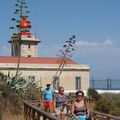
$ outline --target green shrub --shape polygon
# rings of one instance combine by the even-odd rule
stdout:
[[[110,111],[110,110],[113,106],[110,100],[104,98],[100,98],[100,99],[96,101],[95,106],[95,110],[99,111],[103,113],[107,113],[107,115]]]
[[[97,91],[93,88],[89,88],[87,92],[87,94],[90,99],[98,100],[100,97]]]
[[[120,99],[118,100],[114,100],[114,103],[116,107],[120,108]]]
[[[104,93],[100,95],[101,97],[99,100],[95,102],[95,110],[99,111],[103,113],[112,114],[110,115],[120,116],[120,93]]]
[[[111,107],[109,114],[116,116],[120,116],[120,108],[114,107],[112,109]]]

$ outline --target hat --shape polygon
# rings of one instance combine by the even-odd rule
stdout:
[[[50,84],[46,84],[46,86],[50,86]]]

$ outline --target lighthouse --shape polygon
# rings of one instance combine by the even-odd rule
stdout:
[[[40,42],[38,37],[34,35],[32,35],[30,31],[31,27],[31,23],[28,21],[27,20],[27,16],[23,16],[21,22],[17,25],[16,25],[19,29],[19,31],[16,35],[16,32],[15,34],[13,33],[11,37],[11,39],[12,40],[8,41],[11,45],[11,56],[13,56],[18,57],[16,56],[25,57],[38,57],[38,43]]]

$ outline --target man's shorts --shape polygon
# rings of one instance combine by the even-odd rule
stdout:
[[[64,107],[58,107],[54,108],[56,109],[56,114],[67,114],[67,110],[66,106]]]
[[[51,101],[47,102],[44,102],[44,107],[52,107],[53,106],[53,102]]]

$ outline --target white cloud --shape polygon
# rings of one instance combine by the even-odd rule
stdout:
[[[3,50],[7,50],[8,49],[7,46],[3,46],[2,48]]]
[[[96,42],[91,41],[83,40],[78,41],[75,45],[77,45],[73,48],[75,48],[75,52],[73,54],[72,59],[76,61],[77,63],[82,64],[86,64],[90,65],[90,72],[91,76],[99,77],[104,78],[107,76],[109,76],[119,78],[120,76],[119,72],[120,70],[120,47],[114,43],[114,41],[109,38],[108,39],[103,41],[104,42],[100,42],[94,41]],[[41,44],[39,48],[39,56],[42,57],[57,57],[57,53],[59,56],[60,52],[59,51],[62,47],[62,45],[57,44],[45,45]],[[10,55],[10,46],[2,46],[1,44],[0,48],[1,48],[0,52],[0,56],[5,56]]]
[[[108,39],[102,42],[103,43],[89,41],[85,40],[81,40],[76,43],[77,48],[78,46],[83,47],[106,47],[114,45],[113,44],[112,40],[110,39]]]
[[[102,42],[95,42],[84,40],[79,40],[81,41],[77,42],[76,47],[76,52],[73,57],[74,57],[74,58],[78,63],[83,64],[89,64],[91,69],[92,76],[102,77],[103,78],[105,76],[111,76],[115,78],[119,78],[120,76],[119,72],[117,71],[120,71],[120,47],[114,43],[114,41],[110,39],[108,39]]]
[[[10,56],[10,55],[11,49],[10,51],[11,48],[7,46],[0,46],[1,50],[0,51],[0,56]]]

